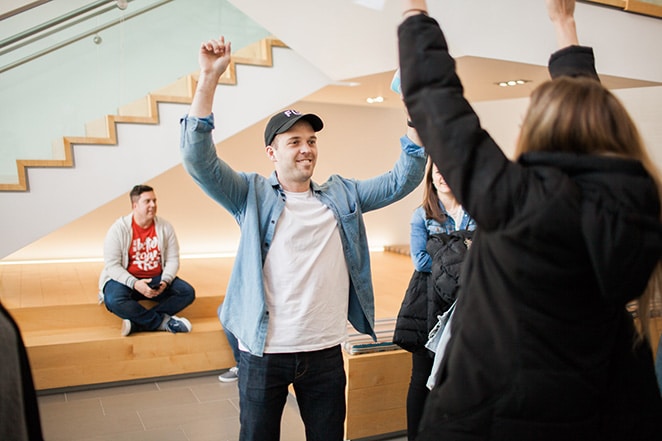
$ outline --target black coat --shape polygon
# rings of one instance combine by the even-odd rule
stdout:
[[[426,249],[432,260],[431,272],[424,272],[414,271],[410,281],[398,314],[394,334],[393,341],[402,348],[411,352],[427,351],[424,346],[428,339],[428,334],[438,322],[438,316],[447,311],[457,298],[460,286],[459,281],[461,273],[462,263],[470,246],[474,232],[470,230],[459,230],[449,233],[431,234],[426,243]]]
[[[654,375],[651,351],[645,343],[633,349],[634,322],[625,309],[625,303],[640,295],[662,253],[662,231],[657,187],[640,163],[631,160],[560,153],[526,154],[518,163],[509,161],[481,126],[477,116],[466,100],[442,31],[434,19],[419,14],[406,20],[399,29],[402,88],[407,108],[427,150],[462,206],[474,217],[480,231],[475,236],[463,270],[462,289],[451,325],[452,334],[439,375],[439,383],[429,396],[418,440],[567,440],[612,439],[642,440],[661,439],[662,403]],[[574,46],[555,53],[550,61],[550,73],[595,75],[592,49]]]
[[[29,362],[20,331],[16,322],[0,302],[0,354],[2,354],[2,361],[0,365],[0,440],[23,441],[43,441],[38,404]]]

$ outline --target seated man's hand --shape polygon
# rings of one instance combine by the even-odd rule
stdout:
[[[159,295],[164,292],[168,285],[166,282],[162,281],[161,281],[158,287],[154,290],[155,294],[154,297],[158,296]]]
[[[144,296],[148,298],[153,298],[159,295],[162,291],[161,286],[156,290],[152,289],[149,285],[152,279],[138,279],[134,285],[134,289]]]

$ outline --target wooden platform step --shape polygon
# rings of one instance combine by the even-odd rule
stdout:
[[[198,297],[193,304],[180,313],[193,324],[193,332],[185,334],[175,334],[164,332],[150,332],[136,333],[124,338],[120,334],[121,320],[106,310],[104,305],[87,304],[83,305],[63,305],[15,309],[11,311],[21,330],[31,363],[36,390],[54,389],[211,371],[229,368],[235,364],[232,354],[215,311],[222,300],[222,296]]]
[[[403,255],[410,256],[410,245],[408,244],[397,244],[393,245],[388,245],[384,247],[384,251]]]

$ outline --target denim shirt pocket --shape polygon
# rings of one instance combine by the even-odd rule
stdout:
[[[441,226],[436,220],[432,219],[426,219],[426,228],[427,230],[429,235],[437,234],[442,233],[446,233],[446,229]]]

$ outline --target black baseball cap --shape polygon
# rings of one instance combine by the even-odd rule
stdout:
[[[277,134],[283,133],[287,131],[297,122],[302,119],[310,123],[315,132],[319,132],[323,127],[323,122],[316,114],[301,114],[298,110],[288,109],[272,116],[267,125],[265,131],[265,146],[270,145]]]

